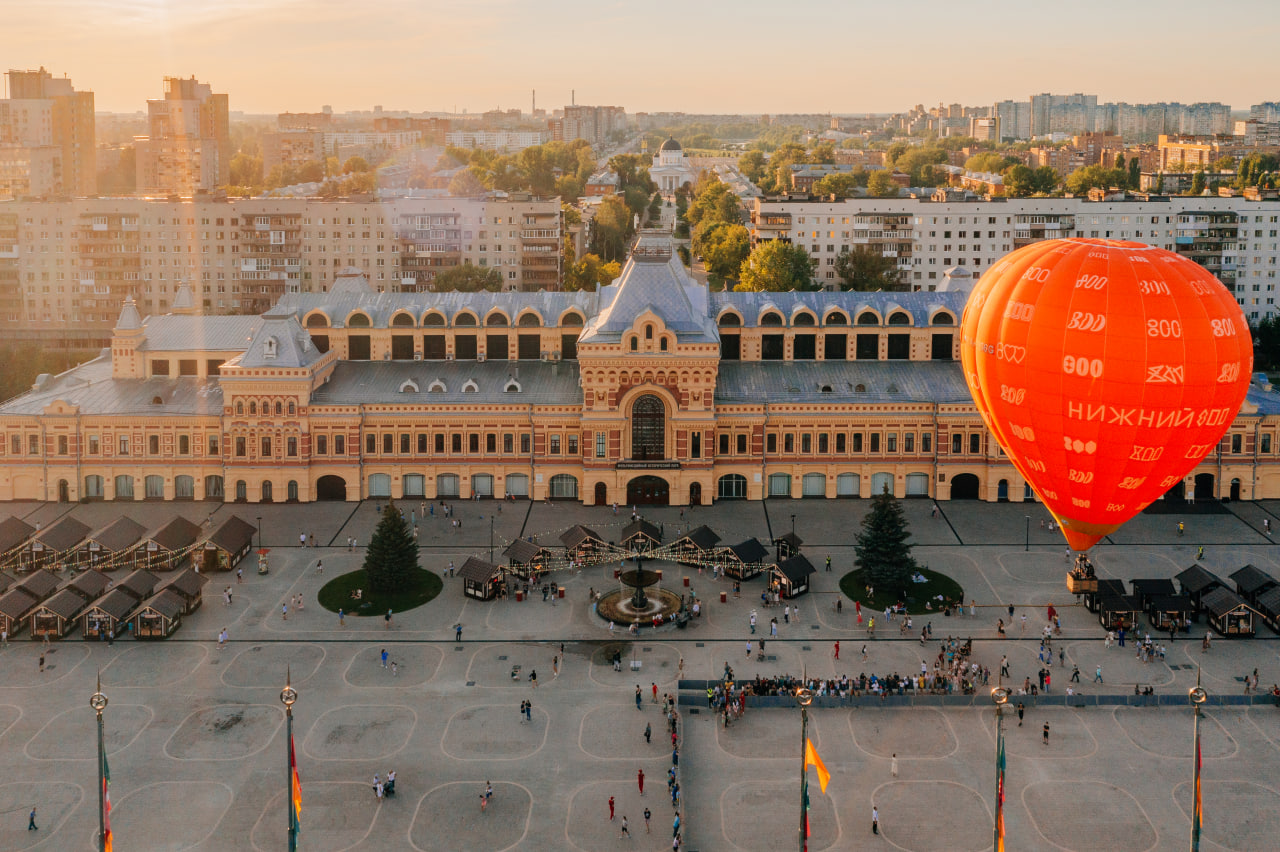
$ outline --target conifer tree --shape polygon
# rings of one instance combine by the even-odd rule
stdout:
[[[363,567],[367,574],[371,590],[380,593],[394,593],[404,590],[410,582],[413,572],[419,568],[417,547],[408,524],[392,501],[388,501],[368,546]]]
[[[867,582],[878,589],[900,593],[907,589],[912,574],[919,568],[911,554],[910,533],[902,508],[886,486],[882,493],[873,498],[871,509],[862,522],[862,528],[855,543],[855,564],[863,571]]]

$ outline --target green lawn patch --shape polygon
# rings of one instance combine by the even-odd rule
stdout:
[[[382,616],[389,609],[396,613],[411,610],[432,600],[439,594],[443,586],[441,578],[433,572],[423,569],[416,570],[411,576],[411,581],[404,590],[393,594],[377,594],[370,590],[367,575],[363,568],[335,577],[323,586],[318,595],[319,604],[335,614],[341,608],[347,616]],[[352,600],[350,593],[358,588],[362,591],[361,601]]]
[[[926,579],[926,583],[909,583],[907,590],[907,611],[912,614],[929,613],[940,613],[944,604],[935,598],[939,595],[954,602],[964,602],[964,593],[962,587],[948,576],[922,567],[919,571]],[[898,590],[876,588],[874,597],[869,601],[866,594],[866,581],[860,568],[843,575],[840,581],[840,589],[849,599],[860,602],[874,614],[898,602]],[[925,609],[926,602],[932,602],[932,609]]]

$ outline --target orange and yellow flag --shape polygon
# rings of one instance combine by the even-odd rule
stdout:
[[[805,765],[807,769],[810,765],[816,769],[821,790],[824,794],[830,778],[830,774],[813,745],[811,740],[806,739],[805,752]]]

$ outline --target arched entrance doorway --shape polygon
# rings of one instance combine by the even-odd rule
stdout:
[[[57,482],[58,502],[63,503],[69,502],[69,485],[67,480],[62,479]]]
[[[607,503],[607,485],[603,482],[597,482],[594,487],[594,492],[593,505],[602,506]]]
[[[1163,495],[1163,499],[1167,501],[1185,501],[1185,495],[1186,491],[1185,484],[1185,480],[1180,480]]]
[[[319,478],[316,485],[316,499],[322,501],[346,501],[346,484],[344,478],[334,475],[326,475]]]
[[[954,477],[951,482],[951,490],[950,499],[955,500],[975,500],[979,499],[980,482],[977,476],[972,474],[961,474]]]
[[[627,487],[627,503],[631,505],[669,505],[669,486],[665,479],[654,476],[640,476],[629,481]]]
[[[1203,473],[1195,476],[1194,483],[1194,496],[1197,501],[1203,500],[1210,501],[1216,499],[1215,478],[1213,474]]]
[[[689,491],[689,505],[694,506],[701,505],[701,484],[698,482],[694,482],[690,484]]]
[[[659,397],[648,394],[638,398],[632,407],[631,458],[635,460],[661,460],[665,458],[665,405]]]

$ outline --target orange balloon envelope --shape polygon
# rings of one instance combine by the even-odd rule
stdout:
[[[969,388],[987,427],[1059,522],[1071,548],[1084,551],[1161,496],[1194,468],[1215,446],[1234,420],[1246,393],[1252,370],[1252,337],[1247,323],[1233,296],[1204,268],[1176,253],[1138,243],[1091,239],[1062,239],[1036,243],[1008,254],[981,278],[967,302],[962,323],[962,361]]]

